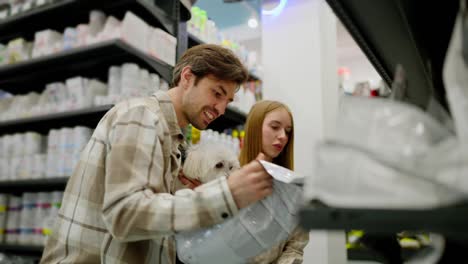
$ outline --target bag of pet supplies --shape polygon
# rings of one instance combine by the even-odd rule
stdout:
[[[210,228],[189,232],[183,232],[176,235],[177,250],[180,260],[187,264],[196,264],[225,263],[223,264],[245,263],[250,259],[268,250],[286,240],[297,226],[296,215],[302,200],[302,187],[291,182],[302,184],[302,177],[287,169],[265,161],[260,161],[267,172],[273,176],[274,180],[273,192],[270,196],[243,209],[234,217],[223,223]]]

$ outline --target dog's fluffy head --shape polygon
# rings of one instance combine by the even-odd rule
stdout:
[[[223,176],[228,176],[233,171],[240,168],[238,158],[232,150],[221,144],[211,143],[203,143],[193,146],[187,150],[187,154],[185,162],[183,166],[183,171],[185,176],[192,179],[196,179],[204,183]]]

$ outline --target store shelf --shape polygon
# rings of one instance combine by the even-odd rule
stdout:
[[[56,128],[75,126],[86,126],[91,128],[95,127],[106,112],[113,107],[110,105],[106,105],[79,110],[56,113],[47,115],[8,121],[0,122],[0,136],[5,134],[20,133],[28,131],[34,131],[45,134],[51,129]],[[246,120],[246,115],[233,108],[227,108],[225,114],[214,121],[210,124],[209,128],[218,131],[244,124]]]
[[[110,105],[106,105],[104,106],[100,106],[79,110],[57,113],[41,116],[34,117],[2,122],[0,124],[0,135],[15,133],[22,133],[28,131],[35,131],[46,135],[50,129],[57,128],[79,126],[85,126],[94,128],[107,111],[113,107]]]
[[[68,177],[60,177],[58,178],[32,179],[30,180],[20,180],[0,181],[0,193],[12,193],[33,192],[43,192],[60,191],[64,190],[68,180]]]
[[[214,120],[208,127],[210,129],[220,132],[227,128],[232,128],[245,123],[246,119],[246,114],[245,114],[234,108],[227,107],[225,114]]]
[[[204,44],[204,41],[203,41],[196,36],[190,33],[188,33],[188,48],[190,48],[197,45]],[[261,81],[261,78],[260,78],[255,74],[251,72],[249,72],[249,81]]]
[[[16,245],[0,244],[0,252],[10,254],[26,256],[33,256],[40,257],[42,254],[44,247],[42,246],[30,246]]]
[[[316,203],[303,207],[300,212],[300,224],[306,229],[352,230],[350,229],[366,230],[366,233],[383,233],[394,234],[403,231],[417,231],[439,233],[451,237],[464,239],[468,239],[468,201],[466,201],[455,205],[431,209],[409,210],[411,209],[370,209],[358,208],[354,209],[344,208],[332,208]]]
[[[347,250],[347,259],[355,261],[376,261],[380,263],[389,263],[388,257],[382,252],[375,251],[367,248],[353,248]],[[408,260],[420,252],[427,249],[430,250],[427,246],[422,248],[401,248],[399,254],[404,262]]]
[[[108,15],[112,15],[118,19],[122,19],[126,11],[131,11],[144,20],[152,26],[161,28],[174,35],[174,20],[169,16],[160,8],[150,3],[152,1],[138,0],[58,0],[54,3],[45,5],[8,18],[0,22],[0,42],[5,42],[17,37],[21,37],[32,40],[36,31],[47,29],[51,29],[63,32],[66,27],[72,27],[79,24],[88,23],[89,19],[89,11],[99,9]]]
[[[204,41],[203,41],[196,36],[190,33],[188,33],[188,48],[202,44],[204,44]]]
[[[68,78],[79,76],[98,78],[104,81],[107,80],[109,66],[120,65],[127,62],[134,62],[147,69],[158,74],[168,82],[171,82],[172,70],[173,67],[166,63],[140,51],[121,40],[111,40],[54,54],[0,67],[0,86],[2,90],[15,94],[25,93],[29,91],[42,91],[46,84],[57,81],[63,81]]]

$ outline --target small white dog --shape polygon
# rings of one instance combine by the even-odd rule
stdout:
[[[202,184],[223,176],[229,176],[231,172],[240,168],[239,160],[235,153],[230,149],[222,144],[210,142],[205,142],[193,146],[188,149],[186,153],[187,155],[183,167],[183,173],[186,178],[199,180]],[[187,188],[178,180],[178,185],[176,189]]]

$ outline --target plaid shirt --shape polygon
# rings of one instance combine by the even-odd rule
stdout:
[[[275,247],[271,249],[252,259],[250,263],[253,264],[268,264],[272,263],[277,264],[299,264],[303,263],[303,251],[309,240],[309,233],[305,231],[298,227],[294,231],[287,240]]]
[[[196,195],[190,197],[173,195],[175,191],[175,184],[180,166],[181,155],[179,146],[184,144],[184,138],[178,125],[175,112],[169,96],[163,92],[157,92],[152,97],[134,99],[120,103],[110,110],[99,123],[90,140],[83,151],[77,166],[67,185],[62,204],[53,232],[46,245],[41,262],[42,263],[175,263],[176,255],[175,243],[172,235],[176,232],[210,226],[221,222],[239,212],[224,177],[203,185],[195,189]]]

